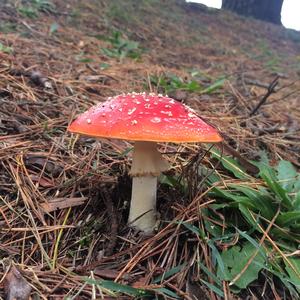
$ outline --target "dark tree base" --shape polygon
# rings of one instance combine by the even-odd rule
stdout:
[[[250,16],[257,19],[281,25],[281,12],[283,0],[222,0],[222,8],[225,9],[230,10],[238,14],[246,16]]]

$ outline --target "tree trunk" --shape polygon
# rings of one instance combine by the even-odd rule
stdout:
[[[281,12],[283,0],[222,0],[222,8],[225,9],[230,10],[239,14],[246,16],[250,16],[254,18],[273,23],[281,25]]]

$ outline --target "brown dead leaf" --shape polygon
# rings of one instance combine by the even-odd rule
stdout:
[[[110,269],[100,268],[102,267],[96,267],[94,270],[94,274],[103,278],[108,279],[112,279],[112,280],[117,278],[119,274],[119,271],[114,270]],[[128,280],[130,279],[130,275],[128,274],[124,274],[122,277],[122,279]]]
[[[61,209],[77,206],[81,205],[89,198],[85,197],[75,197],[73,198],[57,198],[50,200],[46,203],[46,202],[41,204],[42,209],[46,212],[48,213],[56,210]]]
[[[52,180],[42,177],[32,174],[31,176],[30,174],[30,180],[31,178],[32,182],[40,184],[39,185],[39,186],[47,188],[45,187],[53,187],[55,186],[55,182]]]
[[[56,176],[63,171],[61,166],[57,164],[57,162],[50,160],[46,157],[31,155],[27,155],[29,156],[26,156],[24,161],[27,168],[34,170],[40,170],[44,169],[48,174],[50,174],[55,177]]]
[[[30,299],[31,287],[25,279],[20,272],[15,266],[11,266],[10,270],[9,271],[5,277],[4,282],[5,299],[8,300],[26,300]]]
[[[141,277],[131,285],[133,286],[131,287],[138,288],[144,288],[147,284],[148,280],[147,277]]]
[[[109,269],[105,269],[98,267],[97,266],[94,270],[94,274],[101,277],[108,279],[114,279],[118,277],[119,272],[114,270]]]

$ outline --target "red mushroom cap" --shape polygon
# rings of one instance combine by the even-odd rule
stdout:
[[[68,128],[69,131],[90,136],[140,141],[167,142],[175,142],[179,143],[186,142],[209,142],[213,143],[223,141],[215,128],[205,123],[193,110],[169,97],[160,95],[141,93],[130,93],[116,96],[103,103],[94,106],[84,113],[79,116]]]

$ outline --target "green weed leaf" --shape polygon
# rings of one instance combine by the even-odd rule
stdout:
[[[293,283],[300,293],[300,258],[290,258],[289,261],[293,266],[294,268],[294,270],[292,269],[290,265],[287,264],[287,262],[285,262],[286,266],[286,270],[290,277]]]
[[[294,185],[296,182],[297,173],[295,168],[294,167],[289,161],[281,160],[276,168],[278,173],[277,177],[282,188],[286,190],[288,192],[292,192],[293,190]]]
[[[256,250],[256,249],[250,242],[246,242],[242,247],[234,246],[229,249],[221,254],[222,260],[225,267],[225,273],[218,265],[218,276],[224,280],[231,281],[239,274],[240,274],[245,266]],[[265,260],[263,256],[258,252],[258,253],[241,276],[235,283],[238,288],[243,289],[247,287],[250,283],[258,278],[258,272],[262,269],[261,264],[263,264]],[[259,261],[260,265],[256,263]]]

